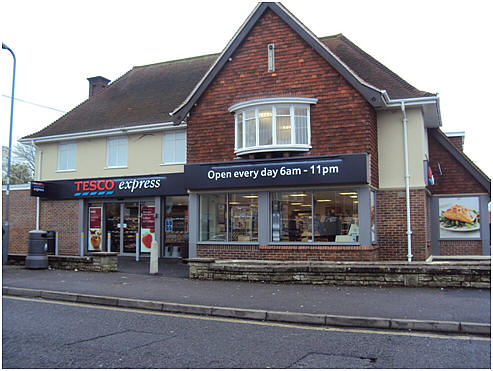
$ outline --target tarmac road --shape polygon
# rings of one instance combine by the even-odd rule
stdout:
[[[104,308],[75,303],[53,303],[40,299],[3,297],[3,330],[2,359],[4,368],[485,368],[490,369],[491,343],[489,338],[383,331],[340,329],[236,320],[220,318],[177,315],[109,307]]]

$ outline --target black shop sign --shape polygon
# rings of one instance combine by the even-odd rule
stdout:
[[[357,184],[368,183],[368,166],[366,153],[350,155],[315,157],[302,157],[288,160],[284,159],[279,159],[248,161],[237,161],[225,163],[185,165],[185,186],[189,189],[211,189],[278,186],[320,185],[343,184]]]
[[[154,196],[170,194],[186,194],[184,186],[184,178],[183,174],[167,174],[166,176],[160,175],[140,177],[112,178],[82,179],[54,181],[41,181],[31,182],[31,195],[48,199],[66,199],[89,198],[138,197]]]

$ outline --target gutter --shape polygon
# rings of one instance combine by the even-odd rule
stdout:
[[[55,135],[33,138],[24,138],[19,140],[21,143],[28,144],[48,142],[55,142],[73,140],[90,138],[95,137],[102,137],[114,135],[124,135],[136,133],[148,132],[164,130],[173,130],[177,128],[172,122],[167,122],[163,123],[151,124],[145,125],[147,124],[132,126],[98,130],[87,132],[81,132]],[[178,127],[187,127],[185,125],[179,125]]]

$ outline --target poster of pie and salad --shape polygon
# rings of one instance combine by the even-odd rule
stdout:
[[[452,197],[448,198],[440,198],[439,203],[440,238],[480,238],[480,224],[479,201],[479,197]]]

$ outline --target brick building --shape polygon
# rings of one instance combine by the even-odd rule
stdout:
[[[159,241],[162,257],[199,257],[289,260],[425,260],[431,255],[490,255],[488,204],[490,200],[490,180],[462,153],[463,135],[448,137],[442,132],[438,96],[416,89],[341,35],[319,38],[279,3],[260,3],[221,53],[134,68],[112,83],[102,77],[90,78],[90,97],[63,117],[38,132],[22,139],[37,146],[37,181],[31,184],[31,195],[40,197],[37,215],[40,228],[59,232],[60,254],[84,255],[93,251],[113,251],[137,257],[148,254],[151,240]],[[28,203],[36,210],[34,196]]]

